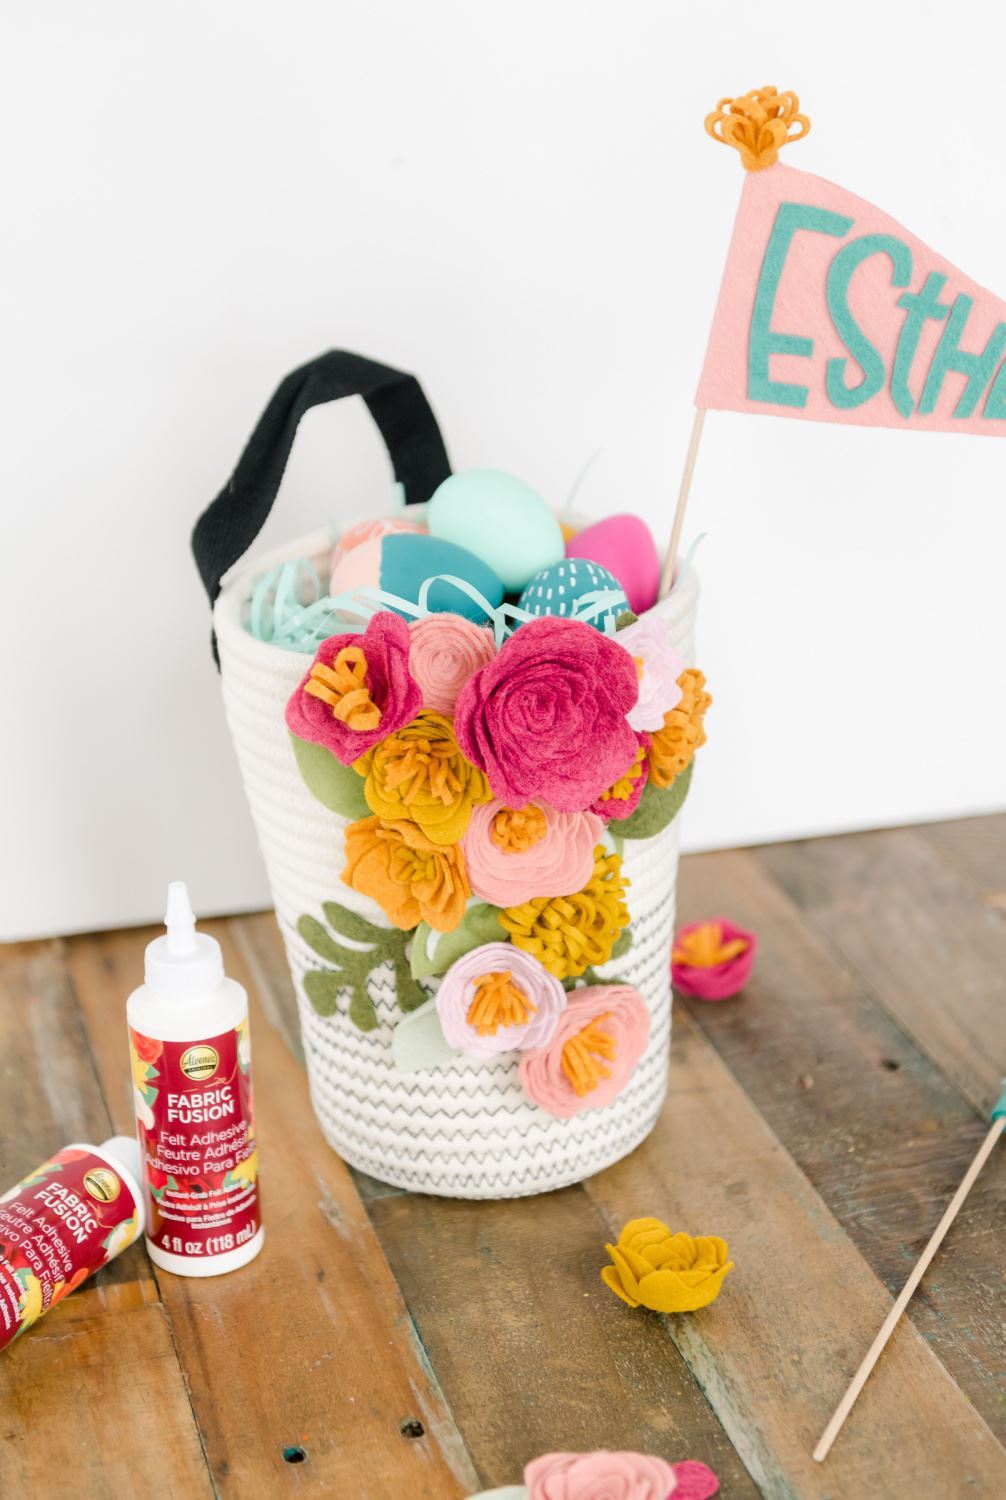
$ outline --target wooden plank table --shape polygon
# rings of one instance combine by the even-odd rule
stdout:
[[[0,1357],[0,1496],[107,1500],[333,1496],[340,1500],[448,1500],[519,1479],[524,1462],[544,1450],[619,1446],[705,1460],[719,1473],[726,1500],[1006,1496],[1005,1150],[992,1159],[825,1467],[812,1464],[810,1449],[980,1140],[1006,1057],[1006,816],[691,857],[682,865],[681,920],[726,913],[761,935],[757,973],[741,1001],[717,1006],[676,1002],[669,1098],[655,1133],[632,1157],[579,1187],[532,1200],[477,1205],[405,1194],[349,1172],[325,1144],[308,1108],[293,999],[277,929],[269,913],[207,923],[224,945],[226,966],[251,992],[267,1242],[261,1257],[232,1277],[191,1281],[155,1271],[136,1245]],[[147,931],[127,931],[0,949],[0,1183],[6,1187],[62,1143],[132,1130],[122,1003],[141,973]],[[639,1213],[727,1238],[736,1265],[718,1302],[700,1314],[667,1319],[625,1308],[599,1281],[604,1241]]]

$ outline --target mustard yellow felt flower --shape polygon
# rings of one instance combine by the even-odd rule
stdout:
[[[661,1313],[694,1311],[712,1303],[718,1295],[724,1278],[732,1268],[726,1243],[717,1236],[701,1236],[694,1239],[686,1233],[674,1233],[662,1222],[652,1217],[629,1221],[622,1230],[616,1245],[605,1245],[614,1264],[601,1269],[602,1280],[630,1307],[643,1306]]]
[[[515,946],[533,955],[552,975],[561,980],[582,975],[589,966],[599,966],[610,959],[613,946],[630,919],[625,902],[625,889],[629,882],[623,874],[621,857],[598,844],[595,848],[593,874],[583,889],[568,896],[549,898],[538,897],[501,911],[498,919]]]
[[[450,719],[426,709],[405,726],[379,742],[354,763],[354,769],[365,778],[364,796],[373,814],[389,823],[407,819],[416,823],[428,839],[439,845],[456,844],[467,830],[473,806],[489,801],[491,795],[485,775],[466,760],[458,747]]]

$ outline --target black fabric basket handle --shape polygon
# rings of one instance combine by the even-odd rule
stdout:
[[[258,422],[227,485],[201,515],[192,533],[192,551],[212,608],[219,594],[223,576],[249,549],[268,518],[277,495],[301,417],[312,407],[349,396],[362,396],[386,444],[396,478],[403,486],[407,503],[424,503],[451,471],[445,447],[434,413],[416,377],[350,352],[333,349],[297,369],[283,379]],[[214,635],[213,655],[220,665]]]

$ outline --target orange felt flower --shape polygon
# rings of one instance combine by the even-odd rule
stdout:
[[[626,1224],[614,1245],[605,1245],[613,1264],[602,1269],[601,1277],[613,1292],[631,1307],[644,1306],[661,1314],[694,1311],[709,1305],[718,1295],[725,1277],[733,1267],[725,1241],[716,1236],[692,1237],[684,1232],[673,1234],[666,1224],[654,1218],[640,1218]]]
[[[414,822],[406,820],[386,822],[375,816],[350,823],[345,834],[347,864],[341,879],[351,888],[377,901],[395,927],[409,931],[423,921],[439,932],[452,931],[462,919],[470,893],[463,855],[459,846],[433,843]]]
[[[648,752],[650,779],[657,788],[667,788],[689,764],[697,749],[707,741],[702,720],[713,699],[705,690],[705,676],[695,669],[686,669],[677,680],[683,694],[677,706],[665,715],[662,727],[653,733]]]

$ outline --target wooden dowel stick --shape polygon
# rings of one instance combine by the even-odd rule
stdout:
[[[825,1459],[899,1320],[993,1149],[1006,1123],[1006,1119],[996,1118],[941,1220],[915,1266],[902,1291],[889,1313],[842,1399],[826,1427],[813,1453],[813,1458],[820,1463]]]
[[[679,544],[683,527],[685,513],[695,468],[706,410],[697,406],[686,458],[670,540],[662,570],[658,597],[662,598],[669,592],[673,582]]]

